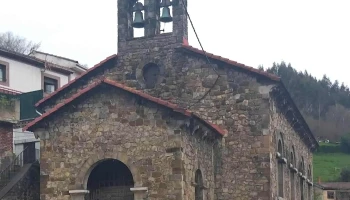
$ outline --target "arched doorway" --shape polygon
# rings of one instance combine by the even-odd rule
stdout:
[[[99,163],[96,167],[92,170],[87,183],[87,188],[89,191],[88,200],[103,200],[107,199],[120,200],[134,200],[133,192],[130,191],[130,188],[134,187],[134,182],[132,174],[128,167],[125,164],[118,160],[113,159],[109,159]]]

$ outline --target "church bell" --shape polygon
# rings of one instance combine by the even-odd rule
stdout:
[[[135,11],[134,18],[132,25],[135,28],[144,28],[145,23],[144,20],[142,11],[138,10],[139,11]]]
[[[167,5],[166,7],[163,7],[162,12],[162,14],[160,18],[160,21],[166,23],[171,22],[173,18],[171,16],[170,9]]]

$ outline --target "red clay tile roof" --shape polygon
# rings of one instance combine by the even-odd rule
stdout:
[[[226,63],[230,65],[233,65],[240,68],[257,74],[265,77],[274,81],[280,81],[280,77],[274,75],[266,72],[264,72],[255,68],[247,66],[243,64],[230,60],[229,59],[206,52],[203,51],[188,45],[188,41],[184,38],[184,43],[182,46],[183,48],[202,55],[206,55],[210,58],[218,60]],[[47,100],[56,95],[69,86],[86,75],[92,71],[105,63],[111,59],[113,59],[117,57],[115,54],[111,56],[100,62],[100,63],[89,69],[78,77],[49,95],[42,99],[34,105],[37,107]]]
[[[219,61],[224,62],[230,65],[233,65],[244,70],[246,70],[257,74],[265,77],[274,81],[280,81],[280,77],[257,69],[237,62],[226,58],[206,52],[191,46],[186,43],[185,42],[182,46],[182,48],[205,56],[205,55],[209,58],[214,59]]]
[[[161,105],[171,109],[175,112],[177,112],[189,117],[195,117],[201,121],[209,127],[221,135],[226,135],[227,131],[222,129],[218,126],[211,123],[201,118],[190,111],[185,109],[180,108],[178,105],[168,102],[159,98],[156,98],[150,95],[143,92],[129,87],[115,81],[105,79],[97,81],[91,84],[87,87],[79,91],[75,94],[61,103],[56,105],[55,107],[50,110],[34,120],[26,125],[23,129],[23,131],[30,130],[33,126],[49,116],[54,113],[80,96],[86,93],[97,86],[103,83],[110,85],[131,93],[146,99],[155,103],[159,105]]]
[[[22,92],[8,88],[0,86],[0,93],[2,94],[6,94],[15,95],[22,94]]]
[[[110,60],[111,60],[117,57],[117,55],[115,54],[108,57],[99,63],[94,66],[95,67],[90,68],[85,72],[79,76],[72,80],[70,82],[58,89],[54,92],[37,102],[35,105],[37,107],[47,100],[55,96],[63,90],[71,85],[75,82],[81,79],[91,72],[93,71],[104,64]]]

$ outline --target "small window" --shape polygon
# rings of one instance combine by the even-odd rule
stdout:
[[[9,76],[8,78],[9,74],[8,63],[0,61],[0,85],[10,86],[9,85]]]
[[[335,194],[334,193],[336,192],[332,191],[327,191],[327,198],[330,199],[334,199]]]
[[[58,80],[51,78],[48,77],[44,77],[44,88],[43,88],[45,93],[51,93],[57,90],[58,86]]]
[[[201,171],[198,169],[197,171],[196,169],[195,176],[195,184],[196,182],[195,191],[195,200],[203,200],[203,180]]]
[[[0,63],[0,82],[5,82],[6,80],[6,66],[5,65],[1,65]]]
[[[154,88],[159,80],[160,70],[159,66],[153,63],[148,63],[150,64],[145,65],[143,69],[143,75],[145,83],[147,88]]]

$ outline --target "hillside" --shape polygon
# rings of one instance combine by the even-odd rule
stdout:
[[[350,132],[350,120],[350,91],[348,87],[343,84],[339,84],[339,81],[332,82],[325,74],[320,81],[306,71],[304,72],[299,72],[292,67],[290,63],[287,65],[283,62],[279,64],[274,63],[272,67],[265,69],[261,66],[260,69],[277,75],[281,77],[283,82],[309,125],[315,136],[321,139],[329,139],[332,141],[339,141],[341,136],[345,133]]]
[[[320,177],[322,182],[332,181],[336,181],[339,179],[341,171],[344,168],[349,168],[350,166],[350,154],[347,154],[339,152],[337,153],[315,153],[313,156],[313,174],[315,182],[319,179]],[[326,144],[320,144],[322,146]]]

